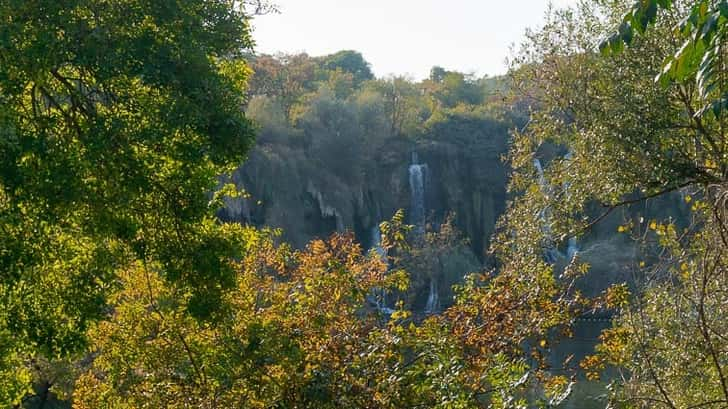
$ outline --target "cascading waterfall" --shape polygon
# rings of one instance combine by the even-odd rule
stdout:
[[[548,186],[546,182],[543,168],[541,163],[539,159],[535,158],[533,161],[533,163],[537,171],[538,178],[539,184],[542,189],[548,189]]]
[[[409,167],[409,181],[411,193],[410,223],[414,226],[414,230],[418,236],[423,236],[425,231],[425,185],[427,169],[427,165],[418,163],[418,159],[417,155],[414,151],[412,154],[412,163]]]
[[[436,279],[433,276],[430,280],[430,287],[427,301],[424,312],[427,314],[433,314],[439,312],[440,308],[440,304],[439,293]]]
[[[576,237],[574,236],[573,236],[568,239],[567,248],[567,257],[570,261],[579,251],[578,242]]]
[[[374,288],[370,297],[377,310],[387,315],[390,315],[395,311],[388,307],[387,306],[387,297],[386,290],[379,288]],[[388,264],[386,250],[381,247],[381,232],[378,224],[371,229],[371,249],[375,251],[384,262]]]
[[[425,233],[426,210],[425,203],[425,192],[427,173],[427,165],[419,163],[417,152],[412,152],[412,162],[409,168],[409,180],[411,195],[410,224],[414,225],[414,229],[417,239],[422,239]],[[437,279],[436,277],[430,277],[429,292],[424,312],[427,314],[433,314],[439,312],[440,308],[440,303]]]
[[[548,207],[543,209],[539,213],[539,217],[542,222],[542,228],[546,241],[544,251],[544,258],[547,263],[554,264],[562,255],[555,247],[553,244],[553,239],[551,229],[549,225],[549,216]],[[544,194],[548,195],[551,189],[551,187],[546,181],[543,168],[540,160],[536,158],[532,161],[537,171],[539,185]]]
[[[546,247],[544,257],[547,262],[553,264],[560,258],[565,256],[557,250],[553,244],[553,239],[550,227],[548,224],[549,213],[547,208],[540,211],[540,217],[543,223],[543,229],[546,240]],[[538,182],[542,190],[545,194],[549,194],[552,188],[546,181],[543,168],[540,160],[536,158],[533,162],[537,172],[538,178]],[[579,250],[577,238],[573,236],[568,239],[566,253],[567,260],[572,260]],[[563,187],[565,193],[568,198],[569,182],[564,182]],[[569,152],[564,155],[564,159],[568,161],[572,158],[572,154]]]
[[[572,236],[568,239],[567,248],[567,259],[571,261],[579,251],[578,242],[576,236]],[[565,193],[565,195],[568,199],[568,192],[570,184],[567,180],[563,186]],[[568,161],[572,159],[572,152],[567,152],[564,156],[564,160]]]
[[[380,229],[379,224],[377,224],[371,228],[371,249],[373,249],[384,259],[386,256],[386,252],[381,246],[381,233]]]

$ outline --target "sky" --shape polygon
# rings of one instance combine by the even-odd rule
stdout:
[[[254,38],[257,44],[255,52],[268,54],[305,52],[313,56],[323,55],[346,49],[352,49],[361,52],[377,76],[406,75],[415,80],[427,77],[432,66],[438,65],[447,69],[480,75],[495,75],[506,73],[506,59],[510,54],[510,45],[520,42],[527,27],[537,27],[541,22],[549,1],[545,0],[271,0],[280,8],[280,13],[258,16],[253,20]],[[552,0],[555,6],[572,5],[576,0]]]

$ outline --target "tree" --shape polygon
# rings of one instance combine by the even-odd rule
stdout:
[[[447,72],[443,67],[437,66],[433,66],[430,71],[430,74],[429,79],[434,82],[438,83],[442,82]]]
[[[219,174],[232,170],[242,159],[253,141],[253,128],[241,111],[248,70],[241,54],[252,47],[246,11],[230,1],[194,1],[184,3],[132,0],[122,3],[78,1],[9,1],[0,4],[0,97],[3,101],[0,113],[0,261],[0,330],[3,354],[0,406],[16,405],[28,390],[29,376],[24,363],[37,354],[53,359],[84,351],[88,325],[106,314],[106,296],[118,286],[117,273],[140,263],[154,266],[160,277],[190,291],[184,307],[198,317],[215,317],[217,300],[235,284],[231,260],[239,255],[234,245],[239,240],[212,217],[218,200],[209,201]]]
[[[365,81],[374,79],[374,75],[371,71],[369,64],[363,57],[361,53],[350,50],[343,50],[334,54],[326,56],[322,58],[322,67],[327,70],[332,71],[339,69],[346,73],[352,74],[354,83],[358,86]]]
[[[707,49],[723,41],[707,35],[721,19],[711,22],[709,2],[677,2],[643,1],[630,10],[615,2],[582,2],[576,9],[552,11],[542,30],[532,32],[516,60],[513,82],[534,108],[528,128],[515,135],[511,158],[515,170],[514,187],[524,193],[510,211],[521,226],[508,225],[504,238],[522,235],[535,244],[549,239],[563,240],[603,222],[615,210],[663,196],[681,198],[692,206],[690,219],[647,219],[629,209],[632,217],[617,229],[635,236],[642,260],[634,266],[635,282],[617,284],[596,301],[595,307],[618,312],[614,327],[604,333],[596,355],[582,362],[593,377],[610,364],[623,374],[614,380],[612,400],[618,408],[664,407],[668,408],[723,407],[728,400],[726,384],[726,350],[721,347],[725,331],[723,322],[725,227],[725,135],[721,110],[704,109],[714,104],[703,88],[709,83],[691,81],[703,69],[715,71],[709,74],[719,79],[726,69],[711,62],[699,68],[694,58],[713,59]],[[550,160],[542,178],[550,185],[569,188],[540,189],[534,159]],[[597,54],[594,46],[619,25],[621,34],[606,43],[613,52]],[[517,260],[525,248],[508,243],[517,252],[510,257]],[[555,147],[570,157],[544,154]],[[709,89],[720,94],[723,85],[718,81]],[[674,44],[684,43],[685,47],[676,51]],[[687,23],[680,29],[673,29],[682,21]],[[671,2],[670,11],[659,11]],[[641,33],[632,37],[632,28]]]
[[[728,357],[724,347],[728,330],[725,321],[727,299],[725,290],[728,286],[724,251],[726,244],[722,241],[719,223],[711,214],[711,205],[699,201],[695,206],[695,224],[682,231],[676,228],[674,223],[653,221],[644,231],[631,230],[635,234],[642,235],[641,240],[657,240],[662,250],[660,260],[643,269],[647,280],[637,297],[631,297],[624,287],[615,287],[606,296],[607,305],[620,311],[613,327],[603,333],[595,354],[584,361],[583,365],[594,378],[608,365],[618,368],[622,382],[615,382],[612,399],[619,407],[640,408],[655,408],[723,407],[728,401]]]
[[[603,53],[620,52],[625,45],[631,45],[635,36],[641,35],[660,19],[665,18],[663,14],[674,15],[678,12],[681,17],[679,24],[675,24],[676,42],[682,41],[682,45],[664,63],[662,72],[657,76],[657,80],[664,84],[671,81],[683,83],[694,78],[700,96],[704,101],[704,106],[693,115],[702,116],[707,112],[711,112],[716,116],[722,115],[727,105],[724,81],[722,77],[724,56],[723,49],[728,28],[728,4],[722,1],[701,0],[690,4],[669,0],[637,1],[624,16],[618,30],[601,42],[600,47]]]
[[[393,136],[409,135],[413,135],[430,114],[421,95],[418,85],[400,76],[370,82],[363,89],[378,92],[382,97],[386,119],[389,127],[389,134]]]
[[[235,287],[219,300],[226,314],[212,324],[196,320],[185,307],[190,294],[182,287],[165,283],[154,271],[158,266],[138,265],[121,274],[123,284],[119,292],[112,298],[115,314],[92,329],[93,348],[97,354],[92,367],[77,381],[74,403],[80,407],[210,407],[350,407],[339,403],[356,396],[357,380],[351,377],[348,368],[364,346],[377,315],[361,312],[365,297],[373,286],[387,287],[384,276],[385,266],[379,258],[362,254],[352,236],[333,237],[326,241],[313,241],[305,251],[294,251],[285,245],[274,245],[275,233],[268,231],[257,231],[229,225],[246,238],[241,259],[235,263]]]
[[[386,273],[386,265],[377,253],[363,254],[351,235],[333,236],[326,241],[315,240],[304,251],[293,251],[287,246],[275,246],[272,232],[246,229],[240,233],[246,236],[244,256],[237,265],[236,287],[221,300],[228,314],[212,325],[194,319],[185,308],[187,292],[160,279],[151,266],[137,265],[119,275],[124,284],[112,298],[115,314],[97,325],[91,331],[96,356],[92,366],[77,380],[73,404],[80,408],[116,407],[275,407],[334,408],[376,407],[392,408],[425,404],[432,407],[472,407],[473,401],[466,386],[459,381],[458,345],[450,340],[444,324],[432,321],[420,327],[407,324],[408,312],[400,310],[389,324],[381,326],[379,312],[364,308],[366,296],[376,287],[393,289],[407,284],[403,271]],[[385,240],[387,247],[395,242]]]
[[[183,287],[165,282],[154,272],[159,266],[138,264],[118,274],[122,284],[111,298],[114,313],[90,329],[95,360],[76,381],[73,404],[78,408],[169,407],[209,407],[394,408],[420,406],[440,408],[511,407],[513,393],[523,393],[526,387],[525,365],[514,361],[500,345],[515,345],[495,338],[477,345],[463,342],[466,337],[472,342],[481,334],[471,327],[466,336],[461,332],[472,320],[460,325],[437,316],[415,324],[410,312],[398,307],[387,321],[381,312],[366,306],[366,299],[375,288],[405,291],[408,275],[402,270],[390,269],[376,250],[364,255],[352,235],[335,235],[326,240],[313,240],[305,250],[295,251],[285,245],[275,245],[276,233],[231,225],[226,227],[244,236],[241,260],[235,263],[235,288],[221,298],[221,307],[226,313],[213,323],[196,320],[185,306],[191,294]],[[382,246],[389,252],[406,245],[402,211],[382,225]],[[488,304],[494,314],[507,313],[496,300]],[[471,308],[461,303],[459,315]]]
[[[310,143],[309,147],[311,159],[331,167],[337,175],[348,176],[352,179],[357,176],[360,168],[364,141],[361,128],[352,104],[337,98],[335,92],[326,86],[322,86],[315,94],[310,95],[307,102],[306,111],[301,113],[298,119],[297,124],[303,131]]]
[[[425,89],[437,105],[448,108],[452,108],[459,104],[477,105],[482,103],[484,98],[483,90],[478,85],[473,76],[453,71],[447,71],[440,67],[432,67],[429,80],[424,81]]]
[[[318,85],[316,74],[318,67],[317,60],[303,53],[294,55],[280,55],[275,57],[264,55],[254,58],[251,63],[254,74],[250,81],[250,92],[253,96],[262,95],[279,99],[286,112],[286,116],[290,119],[295,106],[305,94],[315,91]]]

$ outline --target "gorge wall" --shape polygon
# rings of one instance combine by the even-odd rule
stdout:
[[[282,228],[284,239],[299,247],[304,246],[311,238],[327,236],[334,232],[353,231],[365,248],[371,247],[371,228],[390,218],[398,209],[404,209],[409,216],[412,212],[408,169],[415,151],[420,162],[427,165],[424,213],[428,223],[440,223],[448,212],[454,213],[456,225],[467,237],[474,253],[482,262],[497,218],[505,210],[507,170],[501,158],[506,153],[508,129],[506,124],[495,120],[460,118],[442,125],[433,127],[419,138],[388,137],[355,146],[357,151],[349,156],[345,138],[329,140],[319,149],[316,145],[321,135],[306,135],[310,145],[270,142],[264,137],[241,168],[234,173],[232,180],[238,187],[246,190],[251,197],[230,200],[220,216],[225,220]]]

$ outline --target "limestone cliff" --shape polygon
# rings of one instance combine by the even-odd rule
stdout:
[[[244,165],[233,174],[233,183],[249,192],[250,198],[230,199],[220,217],[226,220],[283,228],[284,239],[299,247],[314,237],[324,237],[336,231],[353,230],[365,248],[370,246],[371,228],[389,218],[400,208],[408,211],[411,205],[408,172],[412,152],[417,152],[421,163],[427,164],[428,172],[425,191],[425,205],[428,222],[438,224],[448,212],[454,212],[457,227],[465,233],[475,254],[482,260],[497,217],[504,211],[507,170],[501,159],[506,152],[508,129],[504,123],[493,120],[461,118],[455,121],[432,126],[418,138],[388,137],[359,144],[354,160],[345,154],[338,156],[328,154],[327,150],[339,150],[334,140],[324,149],[314,149],[311,145],[280,142],[266,142],[265,136],[251,153]]]

